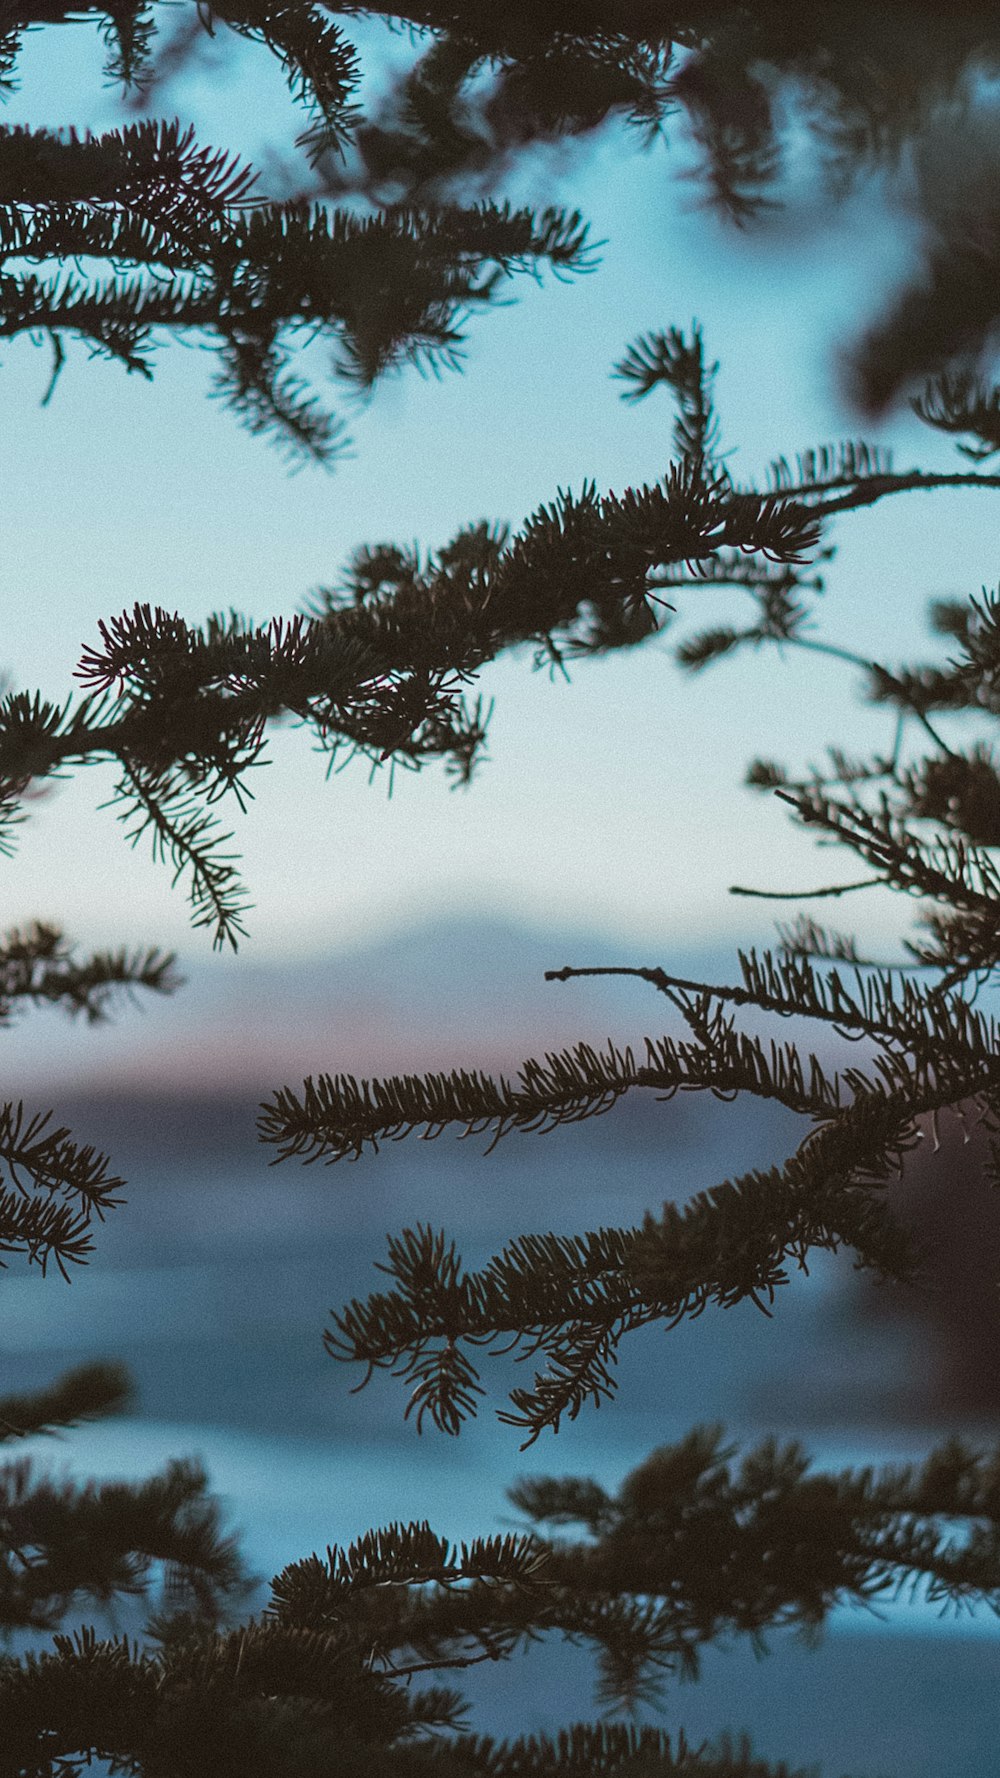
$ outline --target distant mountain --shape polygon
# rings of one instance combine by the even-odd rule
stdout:
[[[317,1071],[371,1073],[473,1063],[486,1068],[511,1067],[531,1052],[578,1039],[634,1041],[665,1026],[664,1003],[648,985],[636,980],[605,978],[562,984],[545,983],[544,970],[560,966],[669,963],[683,973],[726,979],[733,974],[732,950],[661,946],[654,955],[648,947],[555,928],[542,930],[495,917],[443,917],[374,939],[370,944],[294,960],[257,960],[251,948],[235,957],[203,954],[181,960],[186,984],[171,1001],[144,1000],[133,1009],[123,1007],[113,1023],[89,1028],[48,1011],[27,1014],[5,1038],[4,1095],[60,1088],[82,1091],[259,1092]]]

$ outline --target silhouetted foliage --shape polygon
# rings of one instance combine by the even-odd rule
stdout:
[[[341,590],[317,597],[311,616],[253,631],[235,619],[197,629],[142,607],[108,625],[80,665],[89,692],[77,707],[13,695],[6,802],[12,834],[26,785],[54,769],[118,751],[126,769],[177,771],[197,824],[263,747],[269,717],[316,708],[330,745],[470,767],[483,733],[459,747],[453,690],[504,649],[528,646],[549,662],[639,645],[665,629],[688,588],[732,583],[751,601],[745,627],[683,635],[675,652],[689,672],[734,649],[777,643],[850,657],[898,720],[894,753],[863,762],[832,751],[829,770],[800,777],[758,761],[750,781],[785,800],[798,820],[856,852],[874,881],[920,896],[925,935],[907,942],[916,973],[866,962],[851,941],[802,918],[781,930],[779,951],[742,956],[731,983],[692,982],[660,966],[624,968],[660,993],[680,1028],[626,1050],[577,1047],[526,1064],[517,1082],[469,1072],[363,1083],[327,1076],[278,1091],[262,1109],[259,1133],[285,1157],[336,1159],[412,1130],[535,1131],[604,1112],[633,1090],[763,1094],[812,1120],[796,1152],[779,1165],[735,1178],[627,1229],[516,1237],[482,1270],[467,1273],[447,1236],[419,1226],[390,1241],[384,1290],[337,1313],[326,1341],[332,1353],[403,1377],[413,1418],[456,1434],[483,1394],[475,1348],[515,1350],[541,1365],[500,1414],[529,1442],[613,1394],[616,1347],[629,1330],[751,1300],[770,1307],[813,1249],[851,1248],[859,1265],[901,1284],[919,1276],[920,1260],[889,1187],[919,1144],[926,1121],[956,1108],[997,1141],[997,1028],[973,989],[997,965],[995,767],[984,739],[956,751],[937,731],[938,717],[972,709],[991,718],[999,604],[990,596],[934,609],[952,654],[946,665],[892,670],[815,637],[811,612],[830,518],[913,488],[998,484],[982,471],[899,472],[874,448],[854,441],[772,466],[765,491],[737,486],[726,467],[701,335],[672,331],[637,341],[617,366],[630,396],[665,385],[677,400],[676,461],[664,482],[617,498],[563,494],[514,533],[481,522],[429,557],[382,544],[357,553]],[[536,1529],[453,1549],[423,1525],[395,1525],[278,1575],[263,1616],[242,1630],[219,1630],[216,1617],[242,1580],[201,1493],[204,1479],[182,1466],[114,1501],[119,1544],[105,1546],[106,1491],[55,1490],[19,1468],[7,1472],[30,1528],[33,1511],[60,1518],[42,1563],[12,1552],[10,1622],[49,1623],[78,1599],[146,1586],[153,1556],[180,1568],[196,1609],[156,1619],[156,1643],[99,1642],[91,1631],[0,1670],[4,1715],[22,1737],[11,1771],[45,1774],[91,1750],[144,1772],[233,1772],[263,1759],[292,1774],[320,1768],[332,1749],[379,1772],[560,1771],[598,1760],[609,1770],[764,1773],[748,1750],[693,1751],[653,1738],[489,1744],[464,1737],[458,1694],[412,1691],[410,1679],[508,1657],[540,1635],[560,1634],[594,1647],[606,1706],[648,1703],[671,1670],[694,1671],[703,1644],[792,1624],[819,1629],[833,1604],[876,1599],[907,1583],[932,1600],[999,1607],[995,1459],[946,1444],[918,1471],[812,1476],[798,1447],[764,1446],[733,1470],[716,1434],[701,1431],[650,1458],[614,1498],[588,1480],[522,1484],[512,1498]],[[71,963],[61,939],[42,928],[10,940],[9,990],[84,1008],[114,985],[170,986],[169,963],[156,957]],[[739,1025],[745,1012],[800,1019],[866,1045],[850,1067]],[[11,1425],[70,1421],[101,1407],[87,1378],[45,1402],[6,1404]],[[215,938],[236,936],[206,892],[198,829],[177,823],[174,859],[192,870],[196,924],[213,908]],[[12,1141],[34,1157],[36,1192],[17,1202],[50,1208],[55,1161],[9,1110]],[[29,1260],[86,1256],[86,1210],[73,1245],[20,1239]],[[63,1192],[96,1189],[60,1132]],[[182,1521],[159,1541],[144,1531],[153,1502]],[[66,1540],[82,1523],[88,1558],[64,1575]],[[153,775],[148,803],[163,834],[172,812]],[[579,965],[550,972],[559,981],[608,971]],[[538,1532],[580,1524],[582,1544]]]
[[[577,216],[516,212],[492,200],[506,174],[544,149],[598,141],[623,122],[647,145],[678,132],[692,146],[704,199],[739,224],[752,224],[806,188],[827,204],[875,169],[920,224],[922,266],[880,319],[856,330],[846,378],[863,410],[876,413],[935,373],[968,392],[993,348],[1000,230],[996,217],[995,78],[1000,57],[1000,29],[986,0],[942,7],[919,0],[873,12],[854,1],[663,6],[644,0],[499,6],[468,0],[395,8],[295,3],[150,7],[143,0],[70,8],[31,0],[6,12],[0,35],[0,89],[14,87],[26,32],[36,26],[93,20],[105,38],[107,73],[140,112],[165,100],[205,35],[243,37],[276,58],[303,117],[300,169],[275,177],[287,196],[266,201],[255,173],[227,151],[197,145],[190,130],[150,118],[97,138],[52,129],[0,128],[0,338],[26,333],[52,343],[54,382],[72,338],[148,377],[151,345],[163,335],[203,336],[219,347],[218,390],[252,429],[272,433],[295,459],[336,460],[346,435],[305,374],[299,349],[319,337],[333,345],[332,370],[360,390],[402,363],[455,364],[462,349],[462,315],[493,301],[509,271],[549,259],[558,271],[583,267],[583,232]],[[402,73],[363,107],[358,101],[363,62],[350,33],[376,23],[407,34],[413,51]]]
[[[255,627],[237,615],[196,626],[142,604],[103,625],[78,666],[83,695],[57,704],[17,691],[0,702],[0,838],[10,849],[31,788],[78,765],[114,760],[118,814],[189,887],[194,924],[235,947],[248,905],[214,807],[241,798],[274,719],[292,713],[328,751],[418,767],[434,759],[467,783],[485,742],[486,712],[465,697],[482,665],[515,648],[553,666],[661,637],[689,587],[736,586],[750,601],[747,624],[683,635],[675,654],[690,672],[744,648],[779,644],[850,659],[897,723],[892,752],[797,775],[761,760],[748,775],[813,833],[859,857],[866,877],[815,891],[838,896],[877,882],[919,902],[922,926],[898,968],[864,959],[853,940],[800,916],[719,984],[622,966],[662,996],[674,1028],[630,1049],[575,1047],[526,1063],[516,1081],[466,1071],[372,1082],[325,1076],[274,1091],[259,1128],[279,1158],[336,1160],[414,1131],[533,1132],[602,1113],[631,1091],[751,1093],[788,1105],[811,1125],[793,1155],[619,1229],[520,1236],[472,1273],[443,1232],[410,1228],[390,1241],[385,1289],[336,1313],[326,1343],[336,1355],[403,1378],[414,1419],[456,1434],[482,1394],[475,1349],[512,1349],[540,1366],[502,1415],[530,1442],[613,1394],[616,1349],[630,1330],[752,1300],[770,1307],[813,1249],[850,1249],[860,1266],[903,1285],[921,1262],[890,1188],[939,1116],[959,1113],[982,1126],[987,1179],[1000,1170],[1000,1041],[975,992],[1000,966],[1000,778],[989,738],[1000,668],[1000,594],[935,608],[948,659],[893,670],[813,633],[832,519],[905,491],[1000,484],[981,468],[899,472],[875,446],[851,440],[772,465],[762,487],[738,484],[728,468],[699,329],[643,335],[615,367],[631,400],[664,386],[676,401],[675,461],[661,481],[622,494],[558,492],[515,530],[478,520],[437,551],[366,546],[304,615]],[[702,1428],[651,1455],[614,1494],[585,1478],[524,1481],[510,1496],[528,1528],[455,1546],[422,1523],[397,1523],[284,1569],[258,1618],[227,1623],[249,1584],[198,1466],[179,1461],[139,1484],[58,1483],[23,1460],[0,1470],[0,1626],[37,1633],[122,1597],[160,1595],[139,1640],[82,1630],[0,1661],[0,1776],[70,1778],[95,1760],[146,1778],[371,1775],[633,1774],[635,1778],[789,1778],[741,1743],[694,1749],[657,1731],[609,1724],[499,1743],[469,1734],[459,1693],[411,1682],[507,1658],[546,1634],[585,1644],[597,1657],[599,1702],[613,1710],[641,1707],[719,1638],[821,1628],[833,1607],[912,1591],[945,1607],[1000,1607],[1000,1458],[949,1440],[916,1467],[813,1474],[799,1445],[766,1443],[737,1461],[717,1428]],[[454,355],[458,307],[490,300],[506,270],[541,259],[581,270],[586,244],[579,218],[479,205],[418,210],[540,141],[585,137],[623,114],[649,133],[684,106],[718,200],[744,219],[780,188],[781,96],[793,92],[837,170],[917,140],[996,58],[991,8],[878,15],[852,7],[695,8],[667,26],[648,0],[527,11],[473,5],[382,14],[417,31],[416,63],[367,123],[350,114],[356,60],[332,13],[294,3],[199,9],[196,29],[224,25],[267,46],[307,110],[301,146],[331,190],[330,153],[352,142],[339,187],[394,202],[370,218],[334,213],[324,203],[250,206],[249,173],[172,126],[144,124],[94,140],[25,130],[0,132],[1,331],[47,333],[60,366],[64,332],[140,371],[151,332],[204,328],[219,343],[229,395],[248,422],[324,458],[337,435],[296,381],[288,354],[298,330],[335,335],[356,384],[408,359]],[[893,323],[896,357],[874,344],[858,375],[869,406],[934,370],[916,410],[978,462],[997,450],[997,392],[944,360],[980,351],[990,334],[989,218],[965,262],[944,232],[924,308],[911,292]],[[0,1253],[46,1269],[85,1261],[96,1221],[122,1200],[109,1160],[13,1102],[0,1108]],[[28,1001],[101,1018],[117,994],[176,987],[172,960],[155,951],[78,959],[61,934],[39,922],[0,948],[0,1022]],[[0,1400],[0,1440],[66,1427],[126,1405],[128,1381],[116,1366],[89,1366],[37,1393]],[[151,11],[99,8],[114,78],[153,90],[183,58],[186,21],[161,53]],[[761,1033],[761,1018],[801,1019],[863,1046],[851,1065]],[[7,16],[1,66],[11,81],[24,29],[79,16],[43,4]],[[114,279],[37,279],[23,261],[108,259]],[[955,747],[938,725],[973,712],[984,733]],[[551,970],[557,981],[610,972],[581,964]]]

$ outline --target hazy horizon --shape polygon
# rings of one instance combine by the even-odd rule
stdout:
[[[188,954],[182,961],[183,985],[170,997],[143,995],[119,1002],[107,1022],[90,1026],[47,1007],[18,1012],[4,1036],[8,1090],[55,1095],[93,1091],[199,1093],[264,1090],[307,1073],[343,1071],[358,1074],[465,1065],[509,1069],[530,1054],[574,1040],[634,1042],[665,1024],[664,1001],[638,979],[599,978],[563,984],[545,982],[545,970],[564,966],[657,965],[727,980],[735,974],[735,948],[724,944],[647,947],[586,930],[462,909],[416,914],[384,932],[302,956],[276,957],[247,946],[237,956]]]

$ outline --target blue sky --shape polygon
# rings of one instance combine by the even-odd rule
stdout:
[[[732,234],[697,207],[693,185],[673,176],[689,155],[682,140],[645,156],[619,142],[551,178],[556,195],[580,205],[605,243],[600,270],[571,284],[516,282],[516,303],[472,324],[466,374],[433,380],[409,374],[382,387],[353,423],[357,455],[330,475],[308,470],[290,478],[281,457],[207,398],[212,360],[197,348],[163,347],[152,387],[73,350],[51,405],[41,408],[49,354],[18,341],[0,356],[0,490],[6,539],[3,665],[15,683],[61,697],[97,622],[142,598],[194,618],[233,604],[259,619],[296,609],[362,540],[443,541],[459,523],[485,515],[516,522],[561,485],[621,488],[662,474],[669,455],[671,415],[666,401],[624,406],[608,371],[637,332],[698,317],[721,364],[717,395],[735,472],[762,470],[771,456],[856,432],[839,401],[832,340],[850,333],[908,261],[908,239],[870,192],[809,228],[770,237]],[[885,720],[859,709],[851,672],[819,660],[751,657],[685,682],[659,642],[637,655],[578,666],[568,687],[516,658],[485,673],[482,690],[497,699],[489,762],[469,793],[452,793],[440,773],[398,774],[393,797],[359,765],[326,784],[323,762],[294,730],[276,736],[250,819],[235,821],[253,895],[252,944],[261,957],[328,952],[432,912],[489,910],[669,948],[728,935],[767,939],[772,909],[732,900],[727,885],[803,886],[852,875],[851,862],[820,853],[770,805],[739,788],[745,762],[759,752],[795,763],[818,758],[828,739],[857,749],[887,743]],[[973,493],[933,499],[907,497],[844,523],[823,609],[823,634],[896,660],[920,649],[928,597],[976,591],[995,576],[991,495]],[[158,940],[193,956],[208,945],[188,932],[184,902],[142,849],[130,854],[102,801],[111,778],[91,770],[38,803],[5,879],[4,925],[42,914],[89,942]],[[106,125],[115,101],[102,84],[97,33],[80,26],[35,34],[5,121]],[[296,123],[267,55],[239,48],[227,78],[211,67],[174,100],[204,138],[254,151],[293,132]],[[901,463],[953,466],[948,446],[905,416],[881,431]],[[847,918],[879,936],[898,928],[899,907],[854,897]],[[684,598],[681,618],[723,621],[739,600],[708,590]]]

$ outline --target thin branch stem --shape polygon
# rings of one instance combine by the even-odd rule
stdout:
[[[392,1678],[408,1678],[420,1673],[462,1669],[469,1668],[487,1661],[496,1662],[504,1658],[502,1653],[489,1650],[476,1655],[458,1656],[443,1656],[439,1659],[420,1662],[415,1662],[400,1666],[393,1663],[389,1665],[388,1670]]]
[[[821,490],[810,484],[803,484],[780,490],[781,496],[790,500],[816,501],[811,510],[821,518],[869,506],[893,494],[915,491],[930,491],[941,488],[978,487],[995,490],[1000,489],[1000,475],[986,475],[973,472],[944,473],[913,471],[903,474],[885,474],[862,478],[848,477],[826,483]],[[816,496],[842,485],[846,491],[838,497],[824,501]]]
[[[784,1015],[790,1012],[788,998],[764,991],[731,985],[708,984],[672,975],[657,967],[627,966],[603,966],[575,967],[567,966],[559,970],[546,971],[546,981],[563,981],[588,976],[632,976],[646,981],[668,996],[684,1011],[678,997],[682,994],[694,994],[734,1005]],[[827,1006],[811,1003],[801,1008],[801,1016],[826,1022],[842,1029],[850,1026],[873,1035],[891,1038],[898,1034],[891,1021],[879,1019],[863,1009],[859,1003],[843,1004],[843,987],[831,988],[840,1004]],[[905,970],[907,965],[882,965],[852,962],[848,965],[858,973],[863,969]],[[942,993],[943,985],[929,992]]]
[[[884,878],[878,877],[851,883],[801,891],[766,891],[738,885],[730,885],[728,892],[734,895],[759,899],[792,900],[830,898],[834,898],[854,891],[877,886],[884,886]]]

